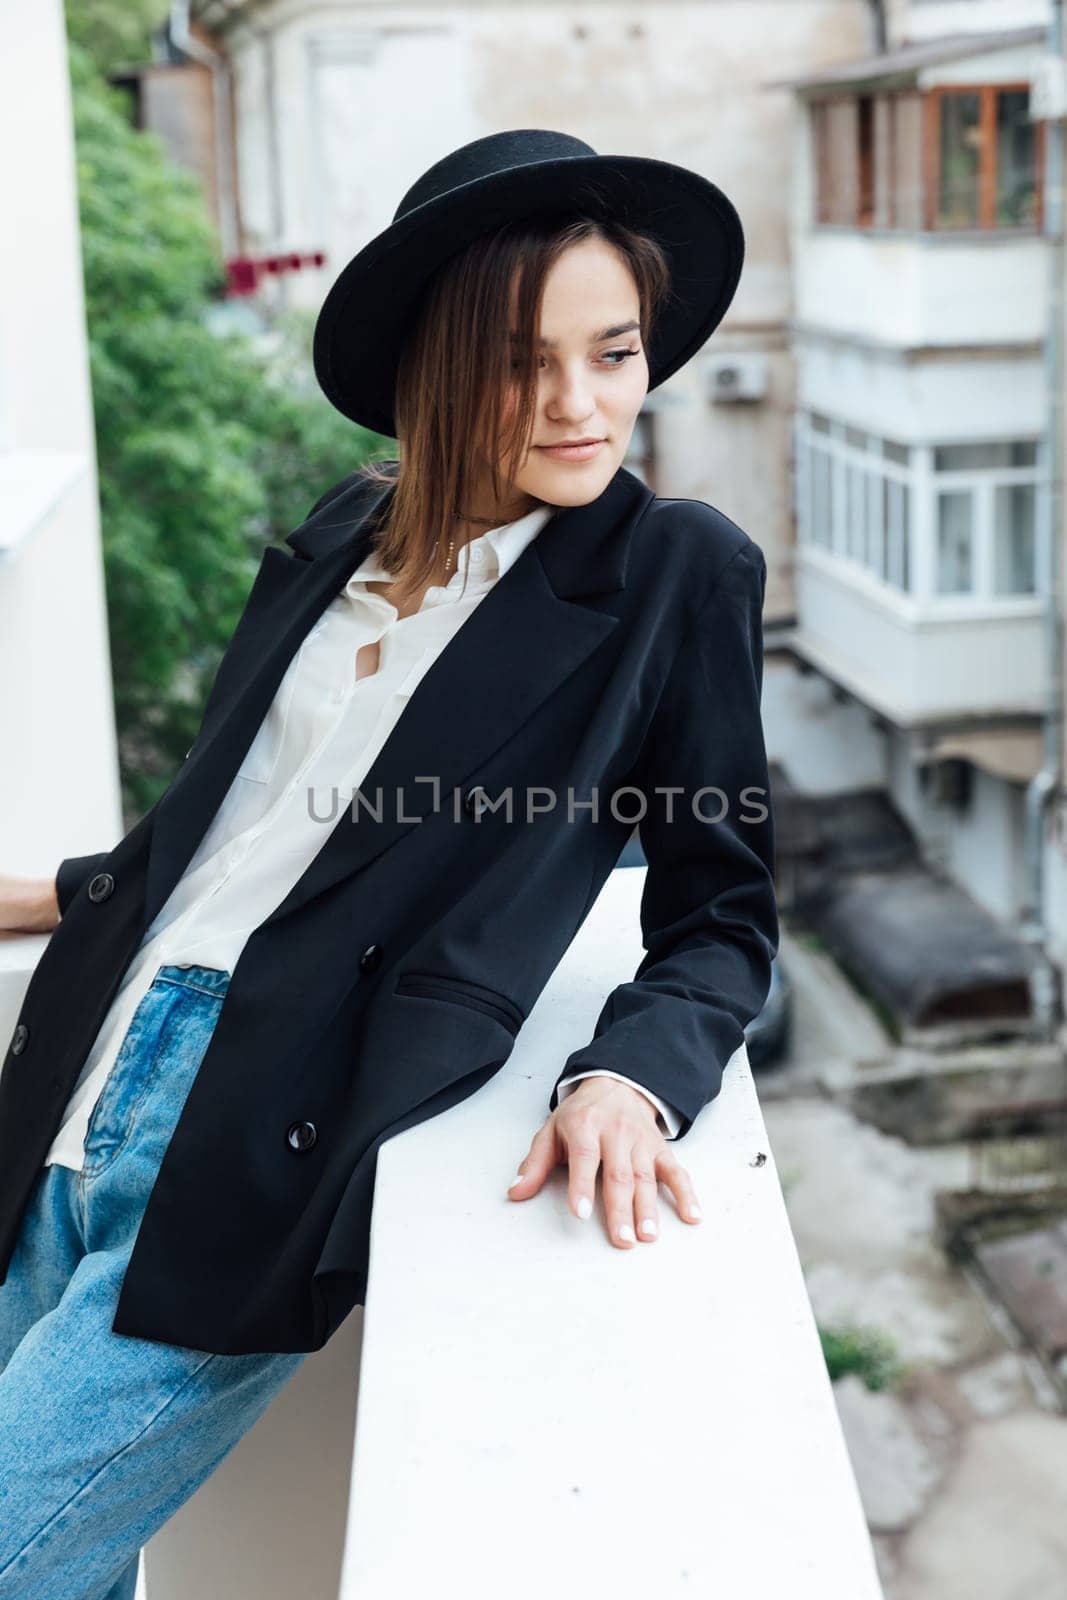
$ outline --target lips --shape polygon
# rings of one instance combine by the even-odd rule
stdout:
[[[536,447],[548,456],[555,459],[580,462],[593,458],[602,448],[606,441],[601,439],[582,444],[570,445],[545,445]]]

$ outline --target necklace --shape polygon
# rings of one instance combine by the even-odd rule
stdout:
[[[491,519],[476,517],[468,517],[464,518],[460,512],[454,511],[453,515],[459,520],[474,523],[478,523],[487,527],[492,527],[498,525]],[[453,557],[455,549],[455,538],[454,534],[449,538],[445,561],[446,574],[450,572]],[[439,547],[441,542],[440,537],[435,541],[435,547]]]

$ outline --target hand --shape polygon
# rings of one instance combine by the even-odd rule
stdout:
[[[608,1078],[587,1078],[553,1111],[536,1135],[508,1192],[511,1199],[527,1199],[539,1191],[552,1169],[565,1160],[569,1163],[568,1199],[572,1213],[582,1221],[592,1214],[598,1167],[603,1164],[604,1201],[610,1236],[616,1246],[629,1249],[638,1239],[653,1243],[659,1233],[657,1183],[662,1180],[672,1192],[682,1219],[696,1223],[701,1215],[687,1171],[678,1163],[658,1126],[654,1106],[633,1087]]]
[[[60,921],[55,879],[30,879],[0,873],[0,932],[43,932],[52,930]]]

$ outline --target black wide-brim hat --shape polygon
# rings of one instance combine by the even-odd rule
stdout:
[[[659,311],[647,350],[651,390],[664,382],[700,349],[724,316],[739,282],[744,252],[743,229],[733,204],[713,182],[683,167],[653,158],[598,154],[581,139],[551,130],[521,129],[495,133],[466,144],[433,165],[403,196],[390,226],[369,242],[344,268],[323,302],[314,333],[313,356],[317,380],[334,407],[353,420],[382,435],[396,437],[394,414],[397,370],[421,297],[440,265],[480,236],[537,213],[569,213],[618,220],[653,237],[666,252],[671,272],[671,294]]]

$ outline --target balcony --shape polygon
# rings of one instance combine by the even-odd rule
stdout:
[[[799,558],[796,576],[797,611],[801,621],[791,641],[798,654],[830,680],[902,729],[941,721],[1039,715],[1045,700],[1040,611],[1032,601],[1017,601],[990,612],[967,607],[925,613],[914,603],[893,595],[886,585],[820,551],[805,551]]]
[[[552,1592],[671,1596],[756,1593],[800,1600],[881,1600],[871,1546],[744,1045],[729,1063],[722,1090],[678,1148],[704,1206],[703,1224],[682,1225],[661,1189],[661,1239],[623,1252],[608,1244],[599,1215],[579,1224],[566,1207],[566,1168],[559,1168],[539,1195],[523,1204],[506,1199],[506,1188],[546,1112],[549,1091],[565,1055],[590,1032],[605,996],[640,960],[638,911],[644,868],[617,868],[521,1032],[506,1068],[469,1101],[386,1144],[379,1163],[366,1313],[354,1312],[323,1351],[313,1353],[277,1401],[145,1551],[142,1600],[225,1593],[234,1600],[289,1600],[293,1594],[396,1600],[454,1585],[472,1600],[493,1600],[502,1590],[526,1600]],[[0,939],[0,1030],[10,1027],[43,937]]]
[[[1036,346],[1043,336],[1046,297],[1046,245],[1040,234],[1014,231],[964,234],[875,232],[822,225],[801,231],[795,238],[795,329],[880,347],[931,350],[1008,346]]]
[[[767,85],[794,88],[798,114],[793,239],[796,329],[899,351],[1035,346],[1043,333],[1045,129],[1031,105],[1031,83],[1045,62],[1048,45],[1045,27],[1033,24],[913,38],[862,58],[842,61]]]
[[[1038,439],[1008,438],[913,444],[805,406],[794,417],[798,540],[795,586],[799,623],[791,641],[799,657],[900,728],[951,720],[1040,715],[1046,694],[1037,510],[1043,471]]]

